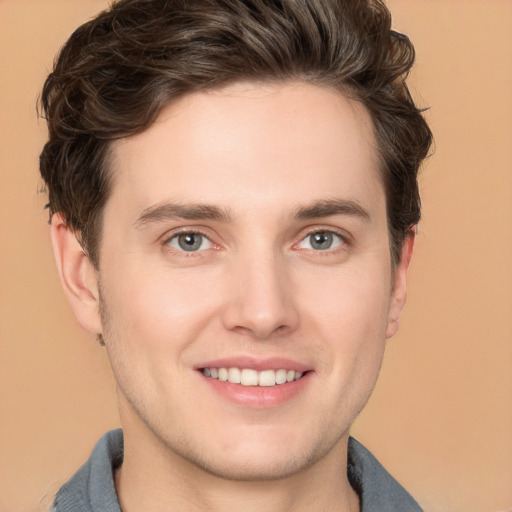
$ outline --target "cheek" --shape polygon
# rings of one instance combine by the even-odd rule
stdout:
[[[325,424],[349,426],[362,408],[375,385],[381,365],[385,346],[385,337],[390,296],[390,280],[384,266],[377,266],[377,271],[371,267],[366,267],[364,272],[353,268],[322,279],[324,284],[321,291],[312,282],[303,289],[304,305],[302,317],[309,336],[318,340],[318,348],[324,357],[319,358],[319,375],[324,381],[324,392],[316,398],[317,406],[323,410]]]
[[[112,368],[122,393],[137,411],[148,410],[160,403],[164,404],[171,403],[161,398],[169,394],[168,386],[172,383],[184,382],[183,376],[186,371],[183,355],[194,342],[213,314],[212,294],[198,288],[204,280],[179,279],[167,272],[153,272],[147,269],[136,272],[120,272],[105,277],[102,284],[104,309],[104,334]],[[182,383],[181,392],[184,396],[191,391]],[[120,279],[121,274],[131,277]]]
[[[110,316],[114,319],[118,331],[122,331],[124,342],[148,347],[166,349],[171,348],[178,349],[176,340],[180,339],[182,345],[192,341],[199,330],[209,321],[215,310],[214,277],[212,272],[209,276],[191,273],[184,273],[173,272],[168,269],[151,269],[146,266],[130,271],[122,272],[127,278],[121,278],[118,272],[105,284],[109,292],[106,298],[109,308]]]
[[[328,371],[349,376],[362,369],[373,373],[378,372],[384,349],[391,290],[389,273],[377,266],[377,271],[368,266],[364,273],[353,269],[323,280],[324,284],[321,289],[313,283],[303,289],[304,302],[302,310],[303,314],[314,330],[321,334],[325,345],[332,352],[328,363],[331,367]]]
[[[303,278],[301,282],[308,283],[303,287],[302,294],[307,302],[304,306],[305,311],[314,311],[316,317],[322,320],[325,327],[331,327],[337,330],[342,327],[343,331],[339,334],[345,334],[377,330],[381,330],[386,325],[391,295],[391,277],[388,269],[377,263],[373,268],[368,266],[361,270],[348,267],[338,272],[312,279]]]

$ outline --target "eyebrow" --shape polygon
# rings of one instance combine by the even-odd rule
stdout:
[[[190,220],[213,220],[225,223],[232,222],[232,218],[229,210],[206,204],[183,204],[168,202],[149,207],[143,210],[138,218],[134,223],[135,227],[140,229],[149,224],[163,222],[169,220],[183,219]],[[294,215],[295,219],[300,220],[307,220],[324,217],[340,215],[357,217],[365,221],[370,221],[370,216],[368,211],[355,201],[344,199],[332,199],[328,200],[319,200],[305,206],[300,206],[296,207]]]
[[[231,222],[231,216],[229,211],[212,205],[204,204],[182,204],[168,202],[160,204],[144,209],[134,224],[136,228],[141,228],[149,224],[161,222],[168,220],[178,219],[195,220],[213,220],[221,222]]]
[[[348,216],[359,218],[367,222],[371,220],[369,212],[356,201],[345,199],[332,199],[328,200],[322,200],[316,201],[308,205],[296,207],[295,218],[299,220],[306,220],[337,215]]]

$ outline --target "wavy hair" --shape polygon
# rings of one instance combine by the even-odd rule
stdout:
[[[395,264],[399,261],[402,243],[420,219],[420,201],[417,180],[419,166],[428,153],[432,140],[430,129],[411,97],[405,81],[414,61],[414,49],[407,36],[391,30],[391,15],[382,0],[120,0],[75,31],[61,50],[45,83],[40,100],[40,110],[48,123],[49,137],[40,157],[40,171],[48,192],[50,216],[59,211],[68,225],[74,230],[94,265],[98,267],[103,208],[110,193],[109,147],[113,141],[142,132],[152,124],[164,106],[184,95],[197,91],[219,88],[239,81],[276,82],[295,80],[335,89],[363,103],[371,115],[379,150],[387,203],[388,226],[392,259]]]

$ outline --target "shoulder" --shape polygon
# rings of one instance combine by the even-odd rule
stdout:
[[[91,512],[100,510],[104,512],[121,512],[114,485],[114,471],[122,462],[124,451],[122,430],[118,429],[106,433],[100,439],[95,446],[88,461],[78,470],[68,482],[61,487],[49,512]]]
[[[363,445],[353,438],[350,437],[348,451],[348,476],[351,484],[360,496],[361,506],[361,512],[422,512],[421,508],[411,495],[396,481],[380,463]]]

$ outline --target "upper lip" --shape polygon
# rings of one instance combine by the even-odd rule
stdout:
[[[238,356],[234,357],[227,357],[210,360],[195,366],[196,369],[211,368],[227,368],[252,369],[257,371],[287,369],[288,370],[293,370],[297,372],[305,372],[312,369],[312,367],[289,358],[281,357],[259,358],[248,356]]]

